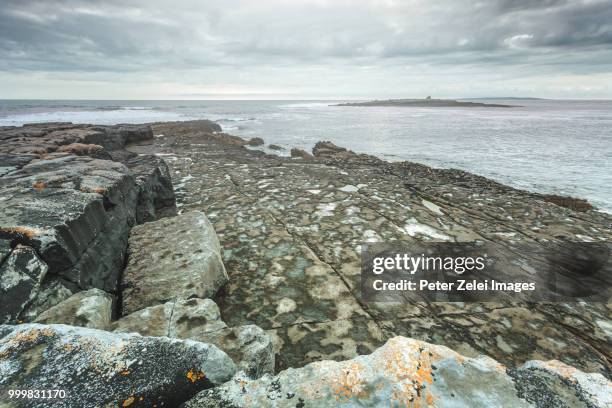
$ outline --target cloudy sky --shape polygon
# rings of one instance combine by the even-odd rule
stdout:
[[[612,0],[350,0],[42,0],[3,0],[0,9],[0,98],[162,99],[261,99],[422,97],[428,95],[439,97],[522,96],[564,98],[612,98]]]

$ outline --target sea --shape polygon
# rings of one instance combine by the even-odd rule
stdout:
[[[390,161],[408,160],[439,168],[454,168],[469,171],[517,188],[538,192],[568,195],[587,199],[602,211],[612,213],[612,100],[474,99],[478,102],[516,105],[511,108],[344,107],[335,105],[344,101],[225,101],[203,100],[199,101],[123,100],[112,101],[62,100],[0,100],[0,126],[17,126],[27,123],[58,121],[100,124],[139,123],[208,119],[218,122],[225,132],[247,138],[261,137],[269,144],[276,144],[287,149],[277,154],[288,154],[292,147],[311,149],[317,141],[328,140],[357,152],[372,154]]]

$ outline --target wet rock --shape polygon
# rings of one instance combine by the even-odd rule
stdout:
[[[143,308],[176,299],[187,299],[193,297],[204,298],[211,297],[229,280],[221,258],[219,241],[213,228],[203,212],[191,212],[174,217],[147,223],[134,227],[130,234],[128,263],[123,276],[123,314],[126,315]]]
[[[271,144],[267,146],[269,147],[268,148],[272,150],[281,151],[285,150],[285,148],[281,146],[275,144]]]
[[[314,156],[302,149],[294,148],[292,148],[290,153],[292,158],[300,158],[306,160],[310,160],[314,159]]]
[[[173,338],[190,339],[207,343],[213,344],[228,354],[236,363],[239,370],[243,371],[252,378],[257,378],[266,373],[274,373],[274,352],[271,338],[259,327],[251,325],[229,328],[222,319],[217,305],[211,299],[200,299],[195,298],[187,300],[179,300],[139,310],[116,321],[112,326],[115,332],[134,332],[147,336],[165,336]]]
[[[327,141],[320,141],[315,144],[312,151],[315,157],[323,157],[332,156],[341,153],[345,153],[349,151],[345,148],[337,146],[331,142]]]
[[[110,328],[113,300],[113,296],[99,289],[91,289],[79,292],[58,304],[43,312],[36,318],[35,322],[43,324],[65,324],[73,326],[86,327],[94,329],[107,330]]]
[[[37,296],[41,286],[42,281],[48,271],[48,267],[38,256],[36,252],[33,248],[22,245],[17,245],[10,253],[10,255],[6,255],[6,247],[3,251],[4,262],[0,264],[0,323],[16,322],[24,311],[34,300]]]
[[[589,211],[595,208],[586,200],[572,197],[556,195],[542,195],[544,200],[555,204],[564,207],[577,211],[582,212]]]
[[[235,373],[235,365],[227,355],[214,346],[200,342],[106,332],[98,330],[60,325],[25,324],[17,326],[0,326],[0,385],[4,389],[61,389],[66,391],[66,399],[37,400],[38,407],[68,407],[81,406],[86,401],[89,406],[128,406],[132,407],[176,406],[201,390],[224,383]],[[27,406],[27,399],[13,406]]]
[[[469,358],[460,355],[447,348],[397,336],[370,355],[357,357],[351,360],[341,362],[323,361],[310,364],[302,368],[283,371],[274,377],[266,376],[254,381],[238,376],[220,387],[202,392],[185,404],[185,408],[208,407],[249,407],[253,406],[274,407],[402,406],[427,407],[532,407],[530,403],[517,396],[512,377],[508,375],[504,366],[487,357]]]
[[[249,140],[247,143],[249,146],[261,146],[265,143],[263,139],[259,137],[255,137],[250,139]]]

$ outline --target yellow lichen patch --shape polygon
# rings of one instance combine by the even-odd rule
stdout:
[[[123,401],[122,406],[123,407],[127,407],[134,403],[136,399],[134,396],[130,396],[130,397]]]
[[[206,375],[202,372],[201,371],[189,370],[186,375],[189,380],[193,383],[194,383],[199,380],[204,378],[205,376]]]
[[[432,363],[440,358],[437,354],[427,348],[423,347],[421,343],[410,343],[407,348],[405,344],[391,342],[387,345],[389,349],[385,355],[385,371],[395,385],[391,397],[392,400],[404,405],[415,408],[419,408],[425,406],[432,406],[435,399],[427,387],[433,383],[433,370]]]
[[[132,373],[131,372],[130,370],[123,370],[125,371],[121,371],[120,374],[126,376]]]
[[[352,362],[347,366],[342,368],[339,378],[335,380],[332,387],[337,399],[363,398],[367,396],[365,389],[365,384],[362,373],[363,371],[363,366],[356,362]]]
[[[41,191],[47,187],[47,185],[43,182],[37,182],[33,184],[32,187],[38,191]]]

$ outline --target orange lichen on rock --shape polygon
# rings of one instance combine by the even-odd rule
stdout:
[[[433,361],[438,359],[439,357],[417,343],[410,344],[410,348],[406,349],[404,344],[396,343],[391,340],[389,344],[389,350],[385,356],[385,370],[393,380],[396,385],[392,393],[392,400],[396,401],[401,404],[415,408],[432,405],[435,399],[428,389],[428,385],[433,384],[433,369],[432,365]]]
[[[336,395],[337,400],[341,399],[362,398],[366,397],[365,384],[362,374],[364,368],[360,363],[353,362],[348,367],[343,367],[339,378],[334,381],[333,390]]]
[[[103,195],[105,192],[106,194],[106,189],[99,187],[90,188],[82,187],[80,190],[80,191],[88,193],[87,192],[95,193]]]
[[[33,184],[32,187],[38,191],[41,191],[47,187],[47,184],[39,181]]]
[[[8,234],[12,234],[25,237],[31,239],[39,233],[39,231],[35,229],[31,228],[23,227],[0,227],[0,232],[3,232]]]
[[[135,401],[136,400],[134,396],[130,396],[130,397],[123,401],[122,406],[123,407],[127,407],[134,403]]]
[[[201,371],[189,370],[186,375],[189,380],[193,383],[194,383],[199,380],[204,378],[205,376],[205,374]]]

